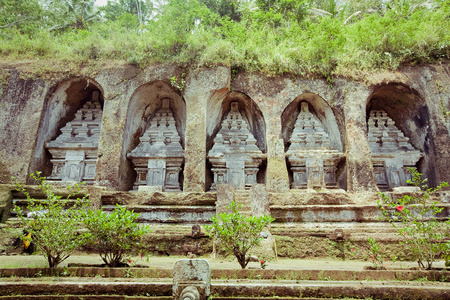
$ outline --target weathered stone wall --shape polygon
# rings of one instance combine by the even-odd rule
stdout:
[[[1,65],[2,74],[9,74],[4,78],[0,98],[0,183],[11,183],[10,175],[25,183],[30,172],[41,170],[47,177],[51,172],[49,153],[44,148],[44,144],[57,136],[61,127],[69,120],[92,90],[100,91],[103,104],[103,112],[95,183],[114,190],[129,190],[136,176],[126,155],[138,142],[147,121],[157,107],[156,101],[168,97],[175,100],[175,116],[185,152],[183,191],[188,192],[204,192],[211,184],[211,176],[206,156],[221,120],[227,108],[224,104],[233,101],[241,102],[260,149],[268,155],[263,177],[269,193],[283,193],[289,191],[290,179],[285,157],[286,143],[292,123],[298,113],[298,102],[308,101],[322,122],[336,148],[345,153],[345,161],[338,166],[338,186],[348,192],[377,191],[367,136],[367,120],[370,109],[384,109],[414,146],[425,155],[417,165],[433,186],[442,181],[450,181],[450,126],[448,114],[450,107],[450,64],[406,68],[398,72],[374,74],[358,81],[335,77],[333,86],[321,79],[308,79],[290,76],[267,77],[260,74],[240,73],[232,77],[229,67],[183,70],[175,66],[157,66],[141,69],[126,65],[106,68],[90,75],[67,76],[63,74],[54,74],[53,79],[29,78],[21,66]],[[180,89],[172,86],[169,79],[176,76]],[[186,73],[185,83],[181,85],[182,73]]]

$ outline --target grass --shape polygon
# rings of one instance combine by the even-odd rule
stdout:
[[[372,14],[346,25],[341,18],[306,18],[300,22],[272,22],[268,14],[258,19],[255,14],[245,14],[240,22],[220,18],[197,7],[189,9],[203,14],[203,22],[196,26],[186,17],[173,20],[170,10],[158,20],[152,20],[142,27],[130,30],[118,21],[99,22],[86,29],[72,29],[60,32],[49,31],[42,28],[26,33],[14,28],[6,29],[0,33],[0,59],[7,61],[31,59],[59,61],[45,70],[45,63],[41,73],[51,72],[58,65],[67,66],[73,63],[73,73],[79,65],[95,65],[101,68],[101,62],[117,61],[143,67],[157,63],[175,63],[182,67],[225,65],[235,69],[261,72],[268,75],[288,73],[313,77],[348,76],[357,72],[367,72],[377,70],[395,70],[402,66],[434,62],[450,58],[450,35],[448,29],[450,13],[450,5],[443,4],[438,10],[419,9],[407,17],[399,16],[393,11],[387,11],[384,15]]]

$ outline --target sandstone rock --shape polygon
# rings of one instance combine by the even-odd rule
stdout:
[[[235,190],[231,185],[225,184],[218,184],[217,187],[217,195],[216,210],[216,214],[219,214],[225,212],[230,212],[227,208],[231,203],[234,199],[235,197],[234,192],[235,194]]]

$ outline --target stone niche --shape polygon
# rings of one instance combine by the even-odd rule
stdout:
[[[133,163],[137,176],[133,188],[142,190],[145,189],[160,189],[164,191],[181,191],[179,176],[184,159],[184,151],[180,143],[181,139],[177,131],[172,110],[170,108],[170,99],[166,98],[161,100],[161,107],[150,121],[148,128],[140,138],[140,142],[136,148],[126,155]]]
[[[49,89],[43,106],[32,156],[29,164],[27,174],[38,171],[50,180],[57,181],[69,180],[84,181],[89,184],[93,182],[96,167],[98,138],[100,133],[100,125],[102,121],[103,99],[102,88],[95,80],[81,77],[73,77],[60,82]],[[66,156],[69,161],[82,163],[84,167],[69,166],[65,167]],[[33,180],[29,178],[26,183],[34,184]],[[75,174],[79,171],[84,168],[83,173]],[[84,159],[82,153],[73,151],[84,151]],[[74,137],[72,141],[68,136]]]
[[[212,166],[211,170],[213,175],[211,190],[217,190],[217,185],[223,183],[232,185],[235,189],[249,189],[258,182],[257,175],[266,156],[258,146],[256,139],[250,128],[248,120],[244,118],[238,101],[233,101],[229,103],[229,111],[222,120],[219,130],[213,140],[213,145],[208,154],[208,158],[209,162]]]
[[[119,181],[119,189],[126,190],[169,191],[181,191],[183,186],[184,150],[184,135],[186,123],[186,106],[182,96],[167,83],[162,81],[154,81],[145,84],[136,89],[131,98],[128,105],[124,141],[122,147]]]
[[[91,97],[75,114],[75,118],[60,129],[61,133],[55,140],[46,143],[45,147],[50,152],[52,157],[50,161],[53,165],[52,172],[48,179],[56,181],[75,181],[79,182],[83,181],[90,185],[94,182],[97,159],[97,154],[102,116],[102,110],[99,98],[99,91],[93,91]]]
[[[331,143],[330,138],[321,121],[314,113],[310,111],[310,104],[303,100],[300,104],[300,111],[296,119],[292,133],[289,139],[289,144],[286,156],[289,168],[292,173],[292,181],[291,188],[296,189],[330,189],[337,188],[337,168],[339,164],[344,158],[344,154],[336,149]]]
[[[421,157],[423,155],[409,143],[409,138],[405,137],[403,133],[395,126],[395,123],[384,110],[371,110],[368,122],[368,139],[375,176],[378,187],[383,190],[391,189],[395,187],[407,185],[407,180],[411,178],[411,173],[407,171],[407,167],[414,167]]]
[[[405,169],[409,167],[416,167],[428,181],[429,186],[436,186],[439,182],[436,174],[440,166],[436,164],[438,160],[435,148],[434,140],[430,124],[430,115],[426,101],[413,88],[400,84],[390,84],[376,88],[370,97],[366,109],[367,117],[368,135],[376,179],[380,190],[391,189],[396,186],[404,186],[411,173]]]

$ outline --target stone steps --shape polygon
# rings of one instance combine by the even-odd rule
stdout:
[[[402,299],[430,299],[437,300],[450,298],[450,284],[446,282],[391,281],[360,281],[304,280],[256,280],[243,279],[239,280],[211,280],[211,293],[214,299],[284,299],[330,299],[347,297],[347,298]],[[87,299],[97,299],[101,296],[105,299],[122,299],[130,297],[136,297],[136,299],[171,299],[172,289],[172,279],[155,279],[151,280],[147,278],[117,279],[111,280],[99,278],[73,278],[69,281],[61,277],[56,281],[52,278],[12,280],[4,277],[0,282],[0,299],[17,299],[18,295],[23,298],[38,299],[68,299],[63,296],[80,297]]]
[[[251,201],[250,192],[248,191],[235,191],[234,194],[234,199],[235,203],[239,206],[238,209],[240,213],[249,216],[252,214]]]

